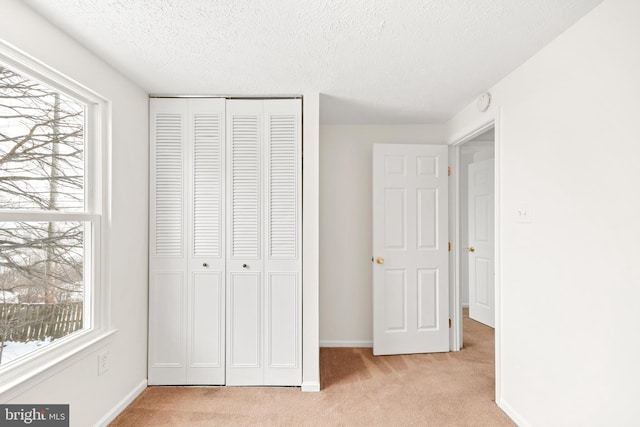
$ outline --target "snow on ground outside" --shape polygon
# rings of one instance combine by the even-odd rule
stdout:
[[[51,342],[51,338],[47,338],[41,341],[19,342],[7,341],[3,349],[1,364],[4,364],[16,359],[24,355],[41,348]]]

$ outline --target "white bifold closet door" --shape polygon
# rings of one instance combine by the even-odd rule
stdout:
[[[226,369],[228,385],[301,385],[301,149],[301,100],[228,100],[227,105],[227,162],[228,168],[227,193],[228,238],[227,243],[227,358]]]
[[[231,100],[203,98],[198,99],[151,99],[150,111],[151,152],[149,356],[149,384],[301,385],[301,100]]]
[[[150,219],[149,359],[149,384],[225,384],[225,229],[225,99],[150,99],[151,138]]]

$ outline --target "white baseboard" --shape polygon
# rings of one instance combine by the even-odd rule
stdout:
[[[105,427],[111,422],[130,404],[147,388],[147,381],[148,380],[144,379],[136,386],[119,402],[98,421],[95,425],[97,427]]]
[[[369,348],[373,347],[372,341],[345,341],[325,340],[325,341],[319,341],[320,347],[350,347]]]
[[[513,422],[517,424],[520,427],[529,427],[532,425],[528,422],[503,399],[501,399],[497,404],[500,409],[511,418]]]
[[[462,308],[469,308],[469,303],[464,303],[464,302],[461,304]]]
[[[320,385],[319,381],[306,381],[302,383],[301,390],[303,392],[320,392]]]

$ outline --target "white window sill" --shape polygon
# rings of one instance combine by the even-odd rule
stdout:
[[[82,332],[75,336],[47,346],[35,354],[25,357],[0,368],[0,402],[7,402],[73,364],[86,357],[98,348],[110,342],[118,329],[109,330],[94,330]],[[98,367],[96,358],[96,376]]]

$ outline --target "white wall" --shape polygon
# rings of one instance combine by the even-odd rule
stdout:
[[[493,105],[489,113],[479,114],[472,104],[448,123],[449,140],[453,140],[487,120],[487,116],[498,115],[497,150],[501,198],[499,231],[501,236],[501,270],[497,272],[501,285],[498,367],[500,375],[498,402],[520,425],[549,426],[637,425],[640,415],[638,384],[640,380],[640,345],[638,339],[640,288],[640,202],[638,198],[640,145],[640,3],[636,0],[607,0],[493,88]],[[531,224],[515,223],[515,210],[523,204],[529,204],[533,215]]]
[[[325,346],[371,346],[373,334],[372,327],[372,169],[372,148],[374,143],[421,143],[432,144],[443,143],[443,125],[396,125],[392,126],[376,125],[321,125],[320,130],[320,345]]]
[[[35,387],[12,399],[9,403],[70,403],[71,426],[89,426],[97,422],[130,392],[146,382],[147,322],[147,276],[148,254],[147,250],[148,222],[148,99],[146,94],[93,55],[34,13],[19,0],[3,0],[0,5],[0,37],[41,61],[102,95],[112,102],[112,156],[111,263],[112,325],[119,330],[106,348],[109,352],[109,370],[101,376],[97,376],[97,351],[93,352],[79,362],[45,379]]]

